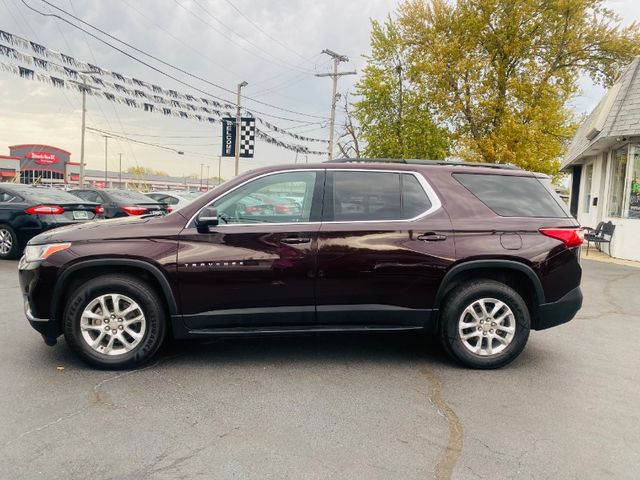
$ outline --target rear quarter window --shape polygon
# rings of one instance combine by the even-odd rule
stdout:
[[[554,195],[550,186],[545,186],[542,180],[535,177],[487,174],[459,173],[453,173],[454,178],[458,181],[477,198],[498,215],[508,217],[564,218],[569,216],[568,212],[558,201]]]

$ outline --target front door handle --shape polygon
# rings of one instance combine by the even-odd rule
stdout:
[[[447,239],[447,235],[438,234],[435,232],[427,232],[418,236],[417,235],[417,239],[423,241],[427,241],[431,242],[436,241],[443,241]]]
[[[285,244],[294,245],[308,243],[311,241],[311,238],[303,237],[286,237],[282,239],[281,238],[280,242]]]

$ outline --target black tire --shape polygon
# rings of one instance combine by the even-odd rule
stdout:
[[[0,251],[0,259],[14,259],[19,257],[21,253],[17,237],[13,229],[9,225],[1,224],[0,227],[0,234],[4,233],[4,234],[10,236],[9,241],[11,242],[11,246],[9,250],[3,253],[1,248]],[[0,236],[0,241],[2,241],[2,236]]]
[[[70,347],[84,360],[95,367],[106,369],[126,369],[138,366],[151,359],[163,343],[167,330],[167,319],[162,300],[153,288],[143,281],[131,276],[121,275],[104,275],[88,281],[76,289],[70,297],[64,312],[64,332],[65,338]],[[109,355],[101,353],[93,349],[82,336],[80,325],[82,313],[89,304],[100,296],[109,294],[117,294],[124,295],[137,303],[144,316],[146,324],[145,332],[137,345],[129,351],[116,355]]]
[[[448,353],[456,360],[467,367],[479,369],[491,369],[503,367],[513,361],[523,350],[527,342],[530,331],[530,314],[526,304],[520,295],[512,288],[502,283],[486,279],[481,279],[462,284],[451,292],[445,300],[441,316],[439,333],[441,342]],[[515,332],[512,340],[501,352],[491,355],[481,355],[473,352],[466,347],[460,335],[458,326],[462,315],[466,308],[481,299],[495,299],[505,303],[512,311],[515,322]],[[485,340],[485,344],[490,340]]]

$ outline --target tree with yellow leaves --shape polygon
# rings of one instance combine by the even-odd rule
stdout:
[[[562,154],[575,129],[575,120],[568,103],[578,92],[578,78],[586,73],[598,84],[610,86],[622,70],[640,51],[640,29],[636,23],[623,28],[620,19],[599,0],[408,0],[400,6],[398,22],[400,34],[407,52],[408,77],[418,85],[426,101],[435,106],[439,120],[449,125],[453,133],[457,154],[466,160],[499,163],[513,163],[526,169],[556,174]]]

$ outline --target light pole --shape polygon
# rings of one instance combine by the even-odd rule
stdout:
[[[239,162],[240,140],[241,111],[241,89],[249,84],[245,81],[242,82],[237,85],[237,100],[236,123],[236,130],[235,153],[235,176],[239,176]]]
[[[122,183],[122,153],[119,153],[119,188],[123,188]]]
[[[108,147],[108,140],[110,137],[106,135],[102,135],[105,139],[105,156],[104,175],[104,179],[105,187],[103,188],[108,188],[108,183],[107,185],[108,179],[107,180],[108,163],[108,155],[107,151]]]
[[[220,185],[221,181],[221,160],[222,156],[220,154],[218,157],[218,185]]]
[[[210,166],[208,165],[206,165],[207,170],[206,185],[207,192],[209,189],[209,180],[210,172],[209,174],[210,168]]]
[[[201,163],[201,168],[200,181],[200,185],[199,190],[202,191],[203,181],[203,169],[204,165],[205,164]]]

